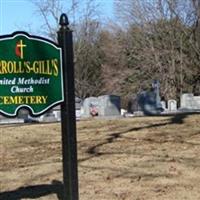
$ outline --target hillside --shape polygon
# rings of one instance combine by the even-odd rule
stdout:
[[[156,117],[143,117],[116,119],[111,120],[95,119],[86,120],[77,122],[79,174],[79,186],[80,200],[86,200],[90,199],[101,200],[177,200],[200,200],[200,115],[176,115],[178,116]],[[61,199],[61,188],[62,174],[60,124],[57,123],[53,124],[36,124],[30,125],[0,126],[0,200],[32,199],[49,200],[54,200]]]

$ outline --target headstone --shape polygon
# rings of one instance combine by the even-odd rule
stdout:
[[[136,112],[141,111],[141,109],[138,103],[138,97],[137,96],[135,97],[131,97],[128,102],[127,110],[129,114],[133,113],[132,114]]]
[[[161,105],[164,111],[165,110],[167,109],[166,102],[165,101],[161,101]]]
[[[121,106],[120,97],[115,95],[103,95],[105,96],[100,96],[98,97],[99,103],[99,115],[102,116],[120,116],[121,114]]]
[[[61,111],[59,110],[54,110],[53,113],[57,121],[61,121]]]
[[[138,96],[138,103],[141,109],[145,115],[155,115],[160,114],[163,110],[162,106],[160,102],[161,101],[158,101],[157,95],[154,91],[146,92],[148,91],[145,91],[141,92]]]
[[[159,92],[159,88],[160,84],[158,80],[154,80],[152,84],[152,87],[150,91],[145,91],[141,92],[138,96],[138,103],[140,107],[142,112],[146,115],[156,115],[161,113],[164,109],[162,108],[160,95]]]
[[[168,111],[177,111],[177,101],[172,99],[168,100]]]
[[[159,92],[160,88],[160,84],[158,80],[154,80],[152,86],[153,90],[155,94],[156,107],[157,109],[161,109],[162,108],[160,94]]]
[[[81,116],[85,117],[96,116],[120,116],[121,114],[121,108],[120,97],[115,95],[102,95],[104,96],[95,97],[91,97],[87,98],[83,101],[83,105],[81,111]]]
[[[121,109],[121,116],[125,116],[127,114],[127,110],[123,109]]]
[[[197,110],[200,110],[200,96],[194,96],[194,94],[192,93],[184,93],[186,94],[182,94],[181,97],[180,102],[181,100],[180,104],[181,102],[181,109]]]
[[[76,110],[80,110],[82,106],[82,99],[78,97],[75,97],[75,108]]]
[[[88,117],[95,116],[99,115],[99,99],[96,97],[90,97],[86,98],[83,102],[83,117]]]
[[[75,97],[75,113],[77,121],[79,118],[80,120],[82,113],[81,115],[81,110],[83,102],[81,98],[77,97]]]
[[[52,109],[52,112],[55,117],[57,121],[61,121],[61,109],[60,105],[57,106]]]
[[[18,112],[17,118],[26,119],[28,116],[29,115],[29,111],[27,110],[22,108],[22,110],[21,108]]]
[[[51,110],[49,111],[40,117],[40,121],[43,122],[56,122],[57,120],[57,119],[54,112]]]
[[[24,123],[24,119],[14,118],[3,118],[0,120],[0,124],[13,124]]]

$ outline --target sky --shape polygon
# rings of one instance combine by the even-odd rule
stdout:
[[[25,31],[32,34],[31,32],[37,32],[40,28],[43,22],[40,17],[36,11],[37,10],[36,6],[30,1],[35,1],[33,0],[0,0],[0,35],[10,34],[16,31]],[[107,16],[111,18],[112,17],[113,9],[113,1],[115,0],[95,0],[96,2],[100,4],[100,8],[102,16]],[[62,2],[71,2],[71,0],[59,0]],[[39,0],[34,0],[37,1]]]

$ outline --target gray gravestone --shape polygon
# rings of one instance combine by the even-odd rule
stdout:
[[[164,111],[165,110],[167,109],[166,102],[165,101],[161,101],[161,105]]]
[[[120,113],[121,108],[120,97],[115,95],[106,95],[97,97],[92,97],[86,98],[83,102],[83,117],[98,116],[117,116],[121,115],[121,111]]]
[[[120,97],[115,95],[103,95],[105,96],[100,96],[98,97],[99,103],[99,115],[102,116],[117,116],[121,115],[121,106]]]
[[[154,80],[152,86],[153,90],[155,94],[156,108],[158,108],[162,107],[161,104],[161,100],[160,96],[159,91],[160,84],[158,80]]]
[[[97,113],[98,116],[99,111],[99,99],[96,97],[90,97],[86,98],[83,102],[83,117],[88,117],[92,116],[92,112],[94,109]]]
[[[200,108],[200,96],[194,96],[194,94],[190,93],[184,93],[186,94],[182,94],[181,97],[181,108],[184,109],[199,110]]]
[[[172,99],[168,100],[168,111],[177,111],[177,101]]]
[[[159,94],[159,85],[160,85],[158,80],[155,80],[152,84],[152,86],[151,91],[145,91],[141,92],[138,96],[138,103],[140,107],[144,114],[149,115],[156,115],[161,113],[164,109],[162,108],[160,95]]]
[[[40,117],[41,122],[56,122],[57,120],[56,115],[55,117],[55,112],[54,114],[52,110],[49,111],[45,113],[45,114]]]
[[[128,100],[128,104],[127,109],[128,113],[133,113],[139,111],[140,108],[138,102],[137,97],[131,97],[129,101]]]
[[[156,94],[154,91],[148,92],[144,91],[140,93],[138,97],[138,103],[140,107],[144,114],[149,115],[155,115],[160,114],[163,110],[161,103],[159,102]]]
[[[76,110],[80,110],[82,106],[82,99],[78,97],[75,97],[75,108]]]

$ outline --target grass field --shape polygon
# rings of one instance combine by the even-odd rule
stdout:
[[[200,200],[200,115],[175,115],[177,116],[155,117],[143,117],[116,119],[111,120],[95,119],[86,120],[77,122],[77,134],[79,186],[79,192],[80,200]],[[25,200],[29,199],[52,200],[62,199],[62,184],[61,186],[62,176],[61,137],[60,123],[53,124],[44,124],[0,126],[0,200]]]

